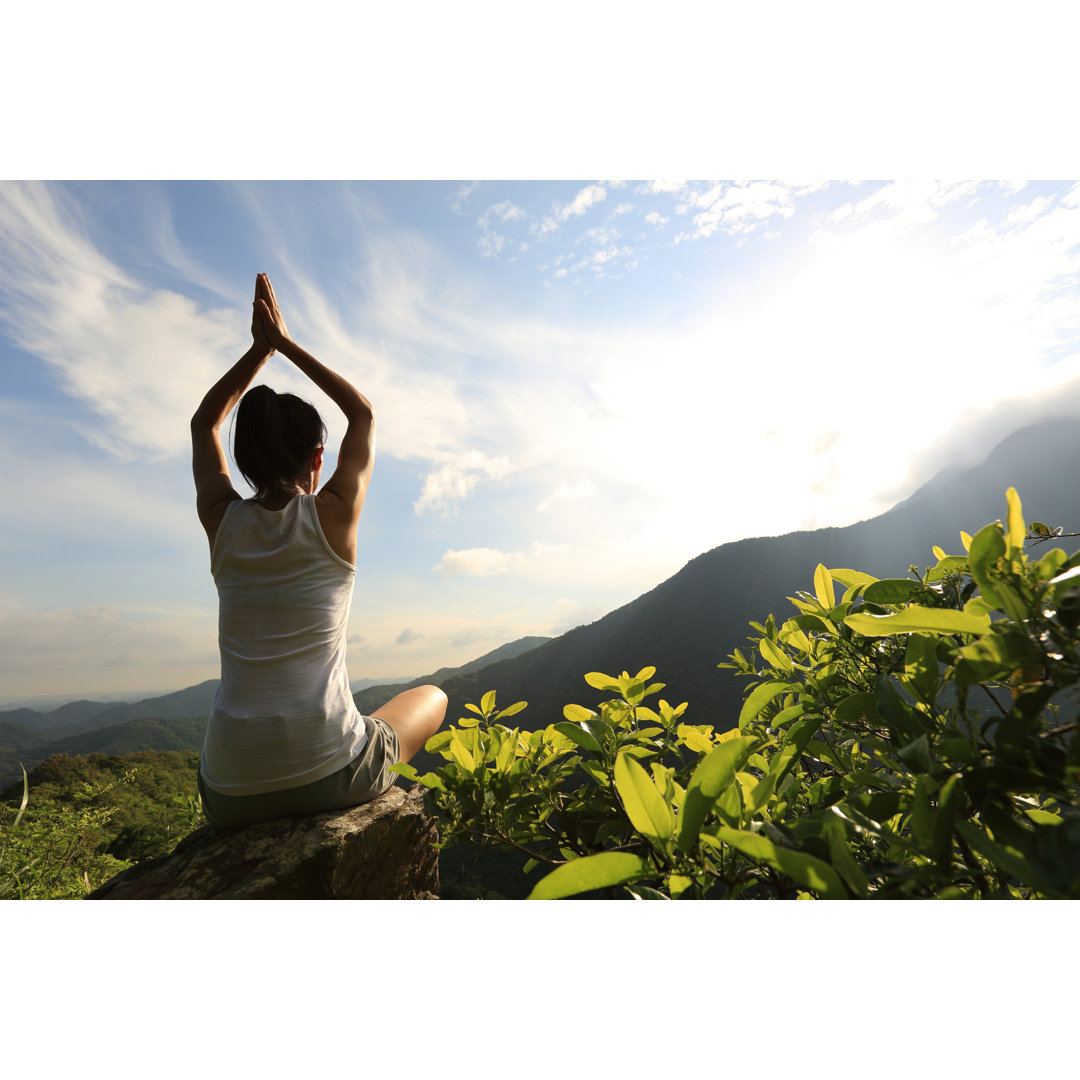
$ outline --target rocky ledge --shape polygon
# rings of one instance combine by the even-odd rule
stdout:
[[[185,837],[170,854],[131,867],[90,893],[86,899],[294,899],[437,899],[439,887],[436,820],[423,809],[423,789],[394,787],[371,803],[341,811],[303,817],[284,818],[231,830],[206,826]]]

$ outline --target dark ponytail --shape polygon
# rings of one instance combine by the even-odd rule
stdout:
[[[317,410],[309,403],[291,394],[278,394],[265,384],[249,390],[241,400],[236,412],[233,443],[233,456],[241,473],[260,498],[272,493],[292,494],[297,484],[306,479],[312,455],[325,442],[326,428]]]

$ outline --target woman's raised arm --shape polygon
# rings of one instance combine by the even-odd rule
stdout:
[[[220,427],[255,377],[274,351],[266,336],[262,316],[254,310],[252,324],[252,346],[208,391],[191,419],[193,462],[197,512],[212,548],[217,529],[229,503],[242,497],[233,488],[226,458],[220,439]],[[263,284],[256,278],[256,296],[257,300]]]
[[[344,378],[328,368],[300,347],[290,338],[268,277],[264,274],[260,276],[254,312],[262,318],[262,330],[268,344],[290,360],[324,392],[344,412],[348,425],[339,453],[336,470],[318,494],[327,513],[323,524],[329,523],[355,557],[355,532],[372,472],[375,441],[375,419],[371,402]]]

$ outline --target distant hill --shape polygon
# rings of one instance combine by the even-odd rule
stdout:
[[[457,668],[441,668],[429,675],[423,676],[404,683],[376,685],[359,691],[353,695],[358,708],[362,713],[370,714],[396,694],[413,687],[428,684],[443,686],[451,680],[480,671],[500,661],[513,659],[554,639],[538,636],[527,636],[502,646]]]
[[[799,590],[811,591],[814,566],[847,567],[882,576],[907,576],[909,564],[932,565],[934,543],[951,553],[962,553],[959,531],[972,532],[1005,514],[1005,490],[1014,485],[1022,498],[1026,521],[1038,520],[1076,532],[1080,527],[1080,424],[1054,420],[1015,433],[1003,441],[982,464],[965,470],[946,469],[905,501],[878,517],[845,527],[746,539],[720,546],[693,559],[673,577],[591,625],[575,629],[516,658],[453,677],[442,684],[450,699],[449,718],[459,717],[466,702],[477,702],[484,691],[496,689],[500,704],[526,699],[530,708],[513,718],[516,725],[534,729],[562,719],[562,707],[569,702],[592,705],[603,697],[584,683],[584,673],[596,670],[612,673],[653,665],[666,688],[661,695],[673,704],[689,700],[688,721],[726,728],[735,725],[744,682],[715,666],[746,641],[749,620],[763,621],[770,612],[783,619],[795,612],[786,598]],[[1064,539],[1068,551],[1080,545]]]
[[[166,719],[140,718],[90,732],[61,738],[41,736],[9,723],[0,724],[0,788],[21,778],[20,762],[28,771],[37,763],[54,754],[80,755],[99,754],[119,756],[141,751],[201,751],[206,728],[206,719]]]
[[[36,763],[55,753],[82,755],[96,753],[117,756],[137,751],[201,750],[208,716],[218,684],[216,678],[170,694],[130,703],[111,704],[83,701],[69,703],[48,714],[25,708],[0,712],[0,786],[20,778],[20,761],[28,770]],[[385,692],[378,688],[371,690],[378,702],[365,711],[371,711],[405,686],[434,682],[483,667],[495,660],[516,656],[550,638],[534,637],[512,642],[458,668],[447,668]]]

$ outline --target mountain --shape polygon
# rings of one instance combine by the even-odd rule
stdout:
[[[353,695],[359,710],[363,713],[370,714],[396,694],[413,687],[428,684],[442,686],[453,679],[480,671],[496,663],[516,658],[553,639],[546,637],[528,636],[506,644],[476,659],[456,668],[441,668],[432,674],[420,677],[404,683],[375,685],[358,691]]]
[[[209,713],[218,682],[215,678],[182,690],[129,703],[106,703],[82,700],[68,703],[48,713],[22,708],[0,712],[0,733],[13,723],[44,736],[73,736],[107,728],[141,718],[170,719],[205,718]],[[0,734],[0,747],[5,745]]]
[[[933,565],[932,545],[962,554],[959,531],[973,532],[1006,514],[1005,490],[1016,486],[1023,502],[1025,518],[1080,532],[1080,424],[1063,419],[1043,423],[1008,436],[980,465],[966,469],[947,469],[900,504],[877,517],[847,526],[740,540],[701,554],[665,582],[591,625],[579,627],[516,658],[453,677],[442,684],[451,701],[448,718],[459,717],[466,702],[478,703],[484,691],[495,689],[500,705],[526,699],[530,706],[512,722],[532,730],[562,719],[562,706],[571,702],[591,706],[604,697],[583,682],[586,671],[633,672],[648,665],[657,667],[656,679],[667,684],[660,696],[674,704],[688,700],[687,722],[714,724],[719,730],[734,726],[746,682],[715,666],[746,641],[750,620],[762,621],[772,612],[781,620],[795,613],[787,598],[798,590],[811,591],[815,565],[861,570],[879,576],[907,577],[909,564]]]
[[[218,684],[216,678],[176,692],[131,703],[112,704],[84,701],[72,702],[48,714],[25,708],[0,712],[0,786],[20,778],[20,763],[28,769],[51,754],[62,753],[74,755],[98,753],[116,756],[143,750],[201,750],[207,719]],[[367,708],[368,713],[406,686],[435,682],[475,671],[497,660],[513,657],[550,639],[535,636],[507,644],[458,668],[443,668],[435,673],[394,687],[373,689],[377,703]]]
[[[194,719],[166,719],[142,718],[126,721],[106,728],[67,737],[44,736],[9,722],[0,723],[0,788],[21,778],[20,765],[30,771],[32,767],[53,754],[82,755],[99,754],[119,756],[141,751],[201,751],[206,728],[206,717]]]

